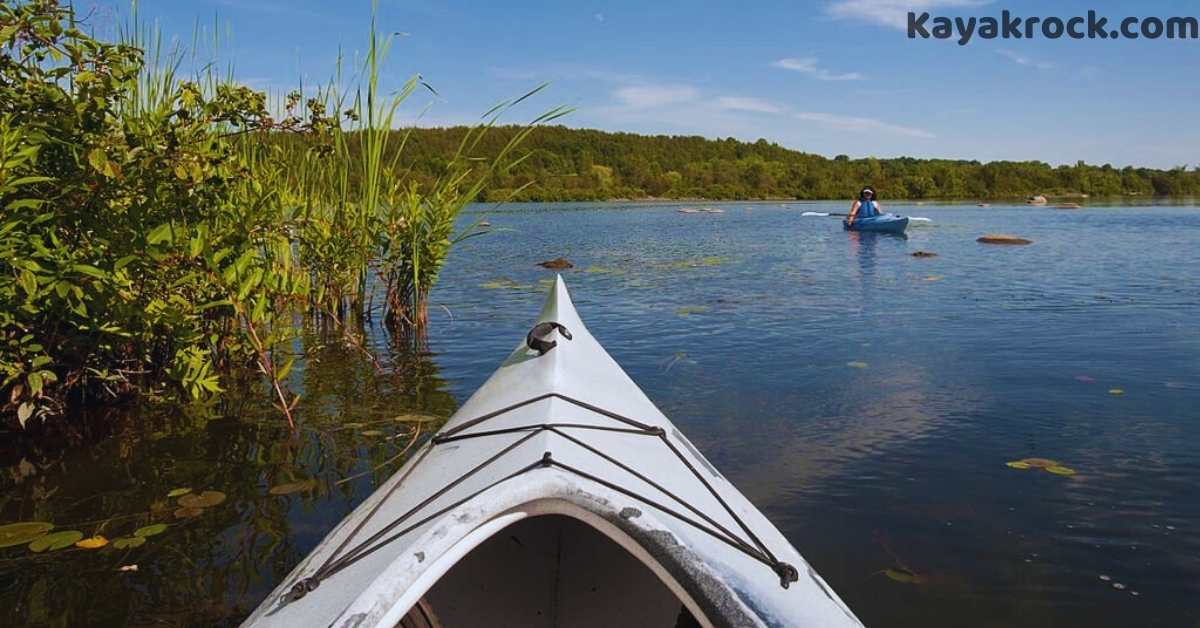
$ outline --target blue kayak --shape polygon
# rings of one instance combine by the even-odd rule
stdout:
[[[875,216],[858,218],[852,223],[843,222],[844,229],[850,231],[896,233],[904,233],[910,218],[888,213]]]

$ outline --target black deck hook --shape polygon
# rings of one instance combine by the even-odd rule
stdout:
[[[543,355],[558,345],[556,340],[547,340],[550,334],[556,330],[567,340],[571,340],[573,337],[566,327],[556,322],[542,322],[534,326],[528,333],[526,339],[526,343],[529,348],[537,351],[539,356]]]

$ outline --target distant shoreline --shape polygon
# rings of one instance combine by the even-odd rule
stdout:
[[[1167,200],[1178,201],[1198,198],[1193,195],[1146,195],[1138,194],[1097,196],[1078,193],[1042,194],[1048,201],[1045,205],[1028,203],[1026,196],[1011,196],[979,199],[975,198],[930,198],[880,197],[881,203],[894,202],[940,204],[1015,204],[1053,208],[1056,201],[1082,202],[1084,206],[1091,203],[1109,204],[1115,201],[1144,201]],[[615,197],[596,199],[529,199],[506,201],[502,204],[525,203],[637,203],[643,204],[718,203],[824,203],[842,201],[849,203],[853,199],[825,198],[803,199],[784,197],[737,198],[671,197]],[[476,201],[480,203],[495,203],[495,201]]]

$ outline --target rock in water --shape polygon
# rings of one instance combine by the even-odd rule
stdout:
[[[991,244],[1016,245],[1027,245],[1032,243],[1031,240],[1011,235],[1003,234],[986,234],[977,238],[977,242]]]
[[[919,250],[912,253],[911,256],[917,258],[928,258],[937,257],[938,255],[937,253]]]
[[[1027,204],[1038,205],[1044,205],[1048,202],[1045,196],[1041,195],[1035,195],[1027,198]]]
[[[559,270],[573,268],[573,264],[564,258],[560,257],[555,259],[541,262],[537,264],[545,269]]]
[[[1056,209],[1079,209],[1082,207],[1077,203],[1063,203],[1055,206]]]

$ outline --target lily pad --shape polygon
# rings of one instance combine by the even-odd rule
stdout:
[[[178,500],[179,505],[185,508],[208,508],[219,504],[226,500],[226,495],[218,491],[204,491],[203,493],[197,494],[189,494],[182,497]]]
[[[902,568],[890,568],[883,570],[884,575],[894,581],[909,584],[926,584],[927,578],[923,576]]]
[[[303,481],[293,482],[277,485],[270,488],[268,492],[272,495],[286,495],[301,492],[308,492],[315,488],[317,483],[315,479],[311,479]]]
[[[869,367],[868,363],[860,361],[851,361],[846,363],[846,366],[853,368],[860,369],[865,369]]]
[[[707,306],[700,305],[696,306],[684,306],[676,309],[676,313],[678,316],[685,317],[695,314],[707,312],[710,308]]]
[[[146,538],[143,536],[131,536],[129,537],[123,537],[115,539],[112,543],[113,547],[117,549],[130,549],[138,547],[146,543]]]
[[[360,435],[368,437],[373,437],[381,436],[385,433],[380,430],[365,430],[361,432],[360,431]]]
[[[1042,458],[1026,458],[1019,461],[1024,463],[1033,468],[1040,468],[1044,469],[1049,467],[1058,466],[1058,462],[1053,460]]]
[[[55,527],[53,523],[32,521],[9,524],[0,527],[0,548],[26,544],[44,535]]]
[[[1028,469],[1033,468],[1027,462],[1021,461],[1011,461],[1006,463],[1008,467],[1016,469]]]
[[[74,530],[66,530],[45,535],[32,541],[29,545],[29,550],[36,553],[40,553],[46,551],[53,551],[72,546],[83,538],[82,532]]]
[[[142,527],[134,531],[133,536],[138,537],[147,537],[160,534],[168,528],[167,524],[159,523]]]
[[[1072,468],[1059,465],[1047,467],[1046,466],[1045,471],[1058,475],[1069,476],[1075,475],[1076,471]]]
[[[192,518],[203,514],[204,510],[203,508],[193,507],[183,507],[174,511],[174,516],[178,519]]]
[[[1119,396],[1125,394],[1124,390],[1120,388],[1113,388],[1108,391],[1110,395]]]
[[[192,488],[177,488],[173,489],[167,493],[167,498],[176,498],[188,494],[192,492]]]
[[[401,422],[409,422],[420,423],[433,422],[441,420],[441,417],[425,414],[402,414],[393,418],[394,421]]]
[[[108,539],[101,535],[97,535],[92,537],[81,540],[75,543],[76,546],[83,549],[98,549],[108,545],[109,541]]]

